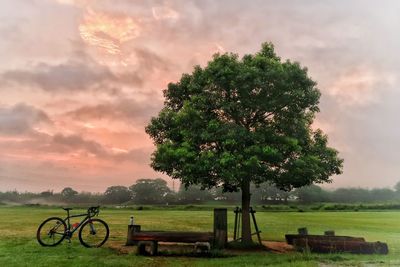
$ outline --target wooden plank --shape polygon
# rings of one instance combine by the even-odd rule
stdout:
[[[141,232],[136,232],[131,235],[130,238],[131,241],[149,241],[170,242],[185,243],[208,242],[213,242],[213,232],[182,232],[160,231],[139,231]]]
[[[323,253],[334,253],[341,252],[359,254],[388,254],[389,249],[386,243],[376,242],[349,241],[342,241],[312,240],[304,238],[303,239],[299,238],[294,240],[294,245],[296,249],[301,251],[308,250],[312,252]]]
[[[285,236],[287,243],[292,245],[294,244],[294,240],[299,239],[303,239],[305,238],[309,240],[322,241],[352,241],[365,242],[365,239],[362,237],[339,236],[316,235],[304,235],[290,234],[285,235]]]

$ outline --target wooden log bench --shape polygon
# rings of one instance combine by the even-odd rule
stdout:
[[[365,242],[365,239],[362,237],[341,236],[329,235],[308,235],[298,234],[286,234],[285,237],[288,244],[293,245],[294,245],[295,240],[300,239],[305,239],[309,241],[322,241],[331,242],[336,241],[347,242],[352,241]]]
[[[299,251],[307,251],[321,253],[342,253],[365,254],[388,254],[389,251],[386,243],[378,242],[372,242],[344,240],[334,240],[320,239],[322,240],[303,238],[298,238],[293,240],[293,244],[295,248]]]
[[[141,225],[128,225],[128,232],[126,246],[137,245],[139,254],[145,254],[156,255],[158,251],[158,242],[179,243],[193,243],[196,252],[205,252],[210,250],[211,246],[217,249],[221,249],[225,247],[227,242],[227,209],[221,208],[216,208],[214,211],[214,232],[196,232],[174,231],[141,231]]]
[[[296,250],[301,251],[307,251],[321,253],[332,253],[343,252],[359,254],[388,254],[388,247],[386,243],[376,242],[366,242],[363,237],[339,236],[335,236],[335,232],[332,230],[325,231],[323,235],[309,235],[307,229],[308,228],[299,228],[298,231],[299,234],[289,234],[285,235],[287,243],[294,246]]]
[[[137,244],[138,248],[138,253],[142,255],[148,254],[153,255],[157,255],[158,251],[158,242],[179,243],[194,243],[196,252],[204,252],[209,251],[213,242],[214,238],[214,234],[211,232],[188,232],[166,231],[133,231],[128,238],[130,244]]]

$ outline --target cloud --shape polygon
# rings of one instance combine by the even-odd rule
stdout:
[[[97,64],[91,60],[85,60],[85,61],[73,59],[60,64],[52,65],[42,62],[31,67],[31,69],[21,70],[10,70],[3,73],[0,77],[5,81],[20,85],[39,88],[49,92],[70,91],[80,92],[94,87],[107,81],[112,81],[116,79],[107,67]]]
[[[57,64],[51,64],[43,62],[36,64],[30,65],[24,68],[4,71],[0,76],[0,82],[4,82],[1,87],[6,88],[6,86],[18,89],[26,88],[30,89],[35,88],[51,93],[63,93],[68,92],[76,94],[90,91],[106,93],[110,95],[117,95],[120,91],[121,87],[126,86],[131,88],[138,87],[138,91],[145,83],[153,81],[148,76],[156,76],[169,71],[174,65],[169,60],[146,48],[139,47],[131,49],[123,64],[128,64],[126,68],[113,68],[113,65],[106,61],[102,63],[103,58],[101,57],[97,60],[91,56],[83,47],[76,49],[67,61]],[[83,45],[75,41],[74,46]]]
[[[54,150],[58,150],[58,152],[62,152],[73,151],[82,150],[97,156],[103,157],[103,156],[107,155],[107,153],[103,147],[98,143],[96,142],[83,139],[81,136],[77,135],[70,135],[56,134],[53,138],[53,144],[57,145],[54,149]]]
[[[173,9],[169,7],[165,6],[156,6],[152,8],[152,12],[154,19],[159,20],[163,20],[168,19],[177,20],[179,17],[179,13]]]
[[[97,142],[90,140],[85,139],[78,135],[74,134],[70,135],[57,134],[53,136],[52,143],[49,149],[54,152],[63,153],[86,153],[87,156],[92,156],[104,160],[111,160],[116,162],[131,161],[137,163],[147,163],[150,155],[150,151],[146,151],[143,149],[132,149],[128,150],[120,149],[114,147],[108,148]]]
[[[354,66],[343,73],[334,81],[332,85],[326,88],[328,94],[336,98],[339,104],[350,105],[365,105],[379,101],[379,96],[393,84],[395,77],[392,75],[363,66]]]
[[[39,109],[24,103],[20,103],[13,106],[7,107],[0,107],[0,134],[5,135],[18,135],[30,133],[34,132],[34,127],[42,123],[45,124],[52,124],[51,120],[45,112]]]
[[[121,54],[122,45],[126,42],[136,38],[140,35],[141,31],[139,26],[131,17],[125,16],[112,16],[105,13],[96,12],[89,8],[84,17],[83,21],[79,26],[80,37],[89,45],[94,46],[110,54]]]
[[[137,101],[134,99],[119,99],[118,101],[112,102],[103,103],[95,105],[87,105],[71,111],[65,113],[65,115],[75,120],[84,121],[100,120],[119,121],[125,121],[130,124],[137,123],[142,125],[149,121],[150,117],[156,115],[160,108],[158,101],[149,102],[145,102],[147,103]]]

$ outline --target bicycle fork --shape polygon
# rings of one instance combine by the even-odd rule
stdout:
[[[90,234],[95,235],[96,233],[95,227],[94,226],[91,220],[89,222],[90,230]]]

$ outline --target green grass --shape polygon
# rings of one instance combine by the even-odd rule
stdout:
[[[284,240],[284,233],[295,233],[298,227],[308,227],[310,234],[320,234],[327,230],[335,230],[337,235],[363,236],[369,241],[381,241],[389,243],[390,255],[312,254],[293,253],[281,255],[268,252],[244,252],[237,256],[209,258],[166,256],[150,257],[138,256],[134,253],[122,253],[114,248],[118,243],[122,245],[126,239],[128,221],[131,214],[135,216],[136,222],[142,225],[142,229],[165,230],[212,231],[213,214],[211,210],[153,210],[105,209],[101,210],[100,217],[109,223],[110,229],[110,238],[103,248],[97,249],[87,249],[81,246],[76,236],[72,239],[72,243],[63,242],[60,246],[52,248],[41,247],[36,240],[36,230],[39,224],[46,218],[52,216],[64,216],[64,211],[58,208],[40,207],[21,207],[0,206],[0,266],[147,266],[261,266],[381,266],[400,266],[400,212],[297,212],[256,212],[258,224],[262,232],[262,240]],[[233,212],[229,212],[229,227],[232,234],[233,220]]]

